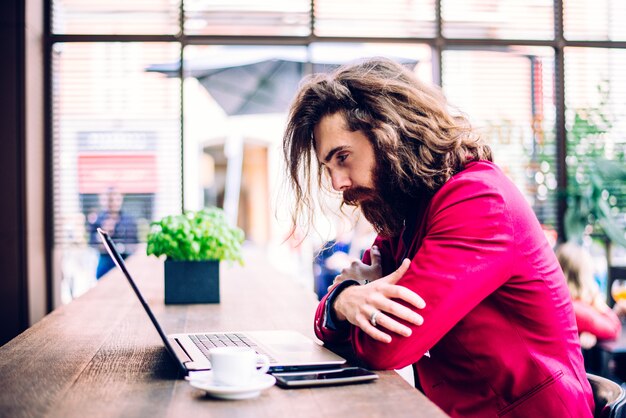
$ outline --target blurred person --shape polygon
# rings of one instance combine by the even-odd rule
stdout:
[[[315,290],[319,300],[327,293],[335,278],[343,269],[348,267],[353,263],[358,262],[375,237],[373,229],[363,216],[356,212],[348,214],[348,219],[352,224],[352,229],[346,228],[345,222],[338,222],[336,237],[324,243],[317,253],[314,259]]]
[[[617,313],[606,304],[605,298],[593,276],[593,261],[591,255],[583,248],[571,242],[567,242],[558,246],[556,251],[557,257],[567,281],[574,308],[582,348],[589,349],[596,345],[597,340],[615,340],[621,335],[621,323]],[[622,311],[620,304],[616,304],[616,311]]]
[[[90,238],[90,244],[97,246],[100,253],[96,270],[96,278],[99,279],[116,266],[100,241],[97,229],[101,228],[110,235],[124,259],[134,252],[135,247],[138,242],[137,226],[134,218],[130,215],[122,211],[124,197],[115,187],[110,187],[100,197],[100,202],[102,209],[98,214],[95,220],[89,222]]]
[[[314,288],[319,300],[326,294],[334,279],[338,275],[342,269],[350,264],[349,252],[350,250],[350,242],[342,240],[340,236],[335,239],[325,242],[315,255],[314,260]]]
[[[471,129],[465,116],[453,114],[439,89],[422,84],[410,70],[383,58],[353,63],[328,74],[316,74],[303,81],[290,110],[282,144],[296,204],[292,217],[294,227],[314,212],[311,173],[320,168],[317,183],[322,188],[328,184],[343,196],[343,205],[358,206],[379,235],[361,261],[341,271],[329,293],[320,301],[315,318],[315,334],[326,343],[348,344],[357,358],[373,369],[399,369],[413,363],[417,387],[452,417],[505,415],[509,417],[559,416],[591,417],[595,402],[585,373],[572,302],[560,266],[530,206],[514,184],[493,164],[491,150]]]
[[[324,242],[321,245],[316,251],[313,261],[314,283],[314,290],[320,300],[327,292],[335,277],[339,274],[341,270],[349,265],[351,261],[350,255],[352,244],[352,230],[346,228],[341,218],[336,218],[336,232],[334,238]]]

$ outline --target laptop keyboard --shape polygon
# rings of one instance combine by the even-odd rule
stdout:
[[[211,348],[231,346],[240,347],[249,347],[255,350],[259,354],[267,355],[271,363],[275,363],[276,361],[273,357],[263,350],[253,341],[244,335],[239,333],[224,333],[222,334],[200,334],[190,335],[190,338],[203,354],[208,358],[210,358],[209,351]]]

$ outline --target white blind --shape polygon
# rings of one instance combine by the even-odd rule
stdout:
[[[621,167],[621,172],[626,171],[625,159],[626,151],[626,78],[626,51],[619,49],[587,48],[565,48],[565,63],[567,68],[565,89],[568,151],[567,163],[570,192],[590,192],[589,183],[593,181],[592,176],[598,176],[602,189],[600,198],[608,205],[613,224],[622,228],[622,232],[626,227],[626,181],[608,176],[606,170],[611,168],[611,163],[597,163],[597,161],[609,160]]]
[[[123,210],[134,218],[138,228],[140,240],[145,238],[149,221],[167,214],[180,212],[181,192],[180,80],[144,71],[152,63],[176,60],[179,55],[179,44],[137,43],[57,43],[53,50],[53,165],[54,243],[55,247],[88,245],[89,224],[102,208],[100,197],[112,186],[124,196]]]
[[[260,50],[267,55],[268,41],[277,41],[273,48],[290,48],[314,64],[302,66],[308,70],[361,56],[380,55],[414,60],[419,77],[429,82],[438,69],[429,47],[409,38],[426,38],[436,42],[436,0],[272,0],[268,1],[238,0],[52,0],[53,156],[54,249],[86,244],[85,225],[99,206],[99,193],[114,179],[124,195],[124,209],[131,212],[145,232],[148,221],[181,210],[181,182],[185,178],[185,203],[194,207],[225,198],[206,187],[213,180],[220,185],[227,137],[242,142],[242,167],[274,148],[282,133],[279,107],[263,110],[267,113],[251,122],[254,113],[248,106],[228,105],[223,98],[251,82],[265,69],[280,68],[271,60],[255,66],[252,59]],[[553,0],[441,0],[443,85],[449,100],[467,114],[493,145],[497,161],[525,194],[543,224],[554,226],[556,215],[554,59],[550,41],[555,37]],[[601,105],[612,122],[597,142],[596,150],[617,161],[624,162],[626,83],[622,74],[626,61],[623,49],[566,48],[565,65],[569,163],[583,150],[572,139],[574,109]],[[626,37],[626,3],[622,0],[563,0],[564,33],[567,40],[623,41]],[[59,43],[58,35],[168,35],[181,33],[189,43],[185,48],[185,176],[181,170],[181,83],[178,73],[181,43],[104,42],[96,36],[91,43]],[[201,45],[212,35],[237,36],[259,47],[229,55],[234,45]],[[606,186],[615,220],[626,225],[623,184]],[[235,81],[214,87],[198,71],[217,67],[235,67]],[[251,93],[255,103],[280,100],[282,107],[290,100],[291,90],[265,91]],[[467,46],[458,51],[446,38],[479,39],[482,46]],[[519,47],[516,40],[545,41],[546,47]],[[260,190],[256,182],[248,183],[244,174],[241,180],[242,196],[249,190]],[[282,41],[280,37],[299,37],[308,47],[293,47],[294,39]],[[278,80],[278,87],[298,79],[293,73]],[[321,42],[309,44],[312,29]],[[370,38],[370,42],[345,42],[352,38]],[[258,138],[265,128],[272,130],[267,138]],[[280,160],[273,152],[268,152],[267,160]],[[344,37],[339,43],[331,37]],[[603,97],[598,88],[608,91]],[[73,259],[84,260],[82,253]]]
[[[319,36],[378,37],[431,37],[435,35],[435,0],[389,0],[385,1],[373,0],[315,0],[315,34]]]
[[[552,51],[548,48],[511,47],[500,52],[490,51],[443,51],[443,86],[450,103],[469,116],[473,126],[478,129],[494,151],[495,161],[520,189],[534,209],[541,223],[549,227],[556,226],[556,192],[557,186],[555,157],[556,151],[554,135],[555,112],[553,90],[554,67]]]
[[[585,0],[564,0],[563,5],[564,27],[564,35],[566,39],[573,40],[604,40],[621,41],[626,40],[626,3],[622,0],[597,0],[593,1]]]
[[[289,36],[307,36],[310,32],[310,0],[275,0],[265,1],[243,0],[184,0],[184,13],[185,17],[184,28],[186,34],[193,35],[266,35]]]
[[[56,34],[175,34],[179,32],[180,0],[52,0],[52,32]]]
[[[444,36],[451,38],[519,39],[554,39],[554,23],[553,0],[534,0],[530,1],[508,0],[441,0],[442,28]]]
[[[319,72],[328,64],[337,66],[360,58],[371,57],[386,57],[396,61],[415,71],[421,80],[425,82],[432,83],[432,50],[429,45],[413,43],[409,44],[403,43],[336,43],[318,42],[310,45],[309,50],[309,54],[312,64],[313,62],[312,70]]]

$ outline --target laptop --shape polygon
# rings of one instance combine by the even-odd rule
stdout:
[[[346,360],[320,345],[311,339],[297,332],[288,330],[272,331],[239,331],[217,332],[212,331],[192,333],[183,333],[166,335],[152,311],[126,267],[125,263],[109,235],[98,227],[98,233],[105,247],[117,266],[122,271],[163,341],[167,349],[179,365],[185,374],[194,371],[210,370],[209,351],[212,347],[229,346],[249,346],[259,353],[267,355],[270,359],[270,372],[280,372],[337,368],[345,364]]]

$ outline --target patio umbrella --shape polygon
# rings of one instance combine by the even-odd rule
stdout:
[[[333,55],[312,61],[307,59],[305,47],[260,47],[226,46],[210,56],[202,59],[186,60],[184,67],[185,75],[197,78],[199,82],[228,115],[237,115],[279,113],[285,112],[294,96],[300,82],[306,74],[331,71],[344,63],[364,55],[362,48],[353,45],[348,48],[338,48]],[[180,68],[178,63],[149,65],[146,71],[163,73],[171,77],[177,77]],[[413,59],[401,58],[392,58],[405,65],[414,67],[417,61]]]

